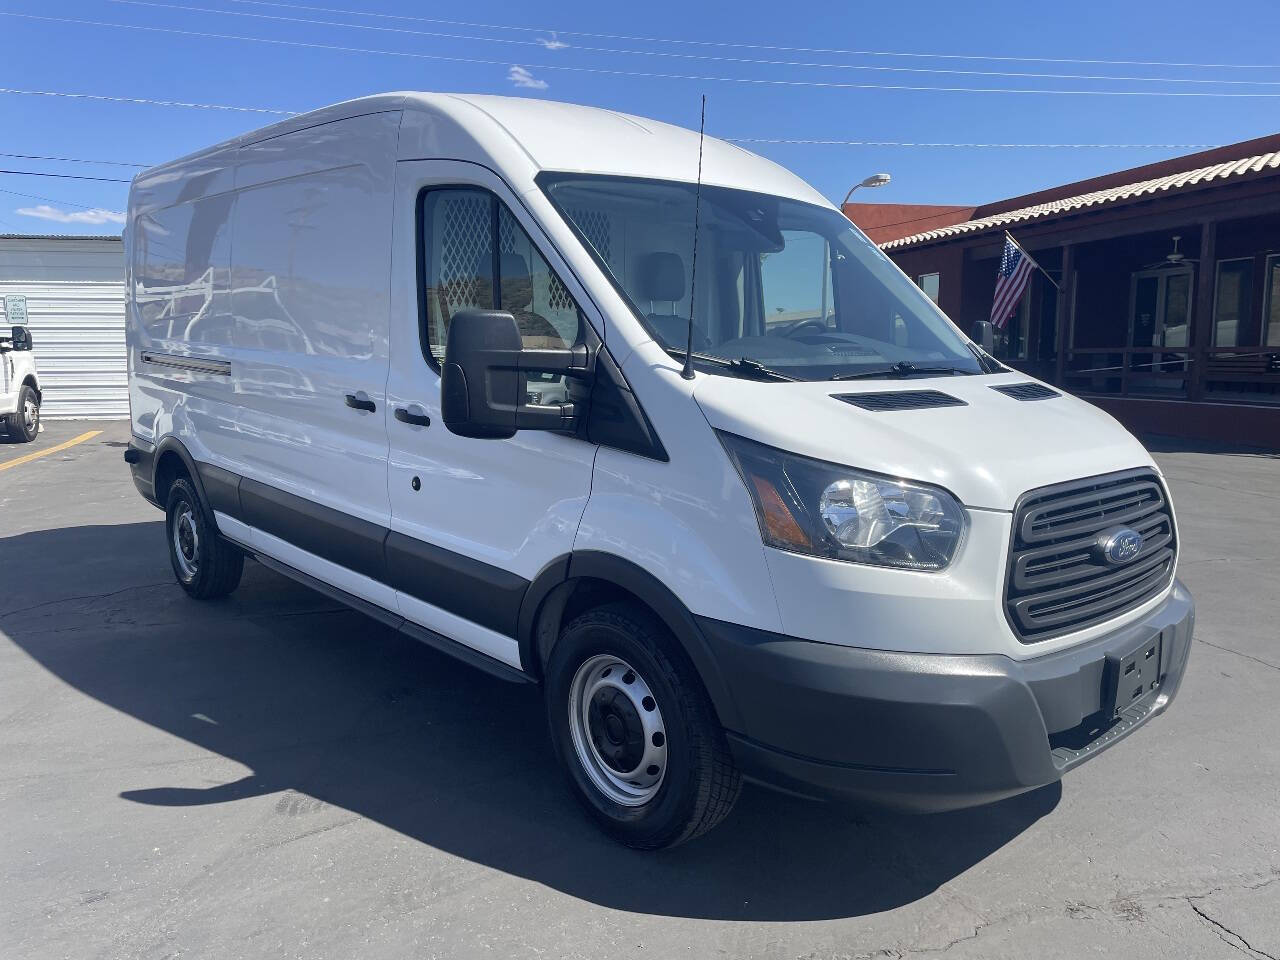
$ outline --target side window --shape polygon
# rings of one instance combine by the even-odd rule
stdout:
[[[515,317],[525,348],[557,348],[569,346],[578,341],[583,321],[578,305],[509,210],[489,191],[469,188],[441,188],[425,191],[421,198],[420,235],[423,294],[425,302],[422,336],[424,348],[437,364],[444,355],[448,325],[453,315],[465,309],[496,309],[508,311]]]

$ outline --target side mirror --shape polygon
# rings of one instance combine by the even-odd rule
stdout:
[[[28,328],[20,325],[16,325],[11,328],[11,348],[16,351],[29,351],[33,349],[33,342]]]
[[[972,340],[988,353],[992,352],[994,348],[994,329],[993,324],[989,321],[978,321],[972,326],[971,336]]]
[[[528,376],[534,373],[553,373],[583,381],[591,379],[591,355],[586,346],[558,349],[524,349],[515,319],[509,311],[467,310],[453,314],[448,330],[445,355],[441,368],[441,414],[448,431],[464,437],[502,439],[511,437],[520,429],[575,432],[585,412],[585,391],[580,401],[551,404],[529,403]]]

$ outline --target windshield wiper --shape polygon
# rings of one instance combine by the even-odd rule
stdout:
[[[908,361],[900,361],[888,367],[880,367],[869,370],[833,374],[829,379],[835,381],[876,378],[880,377],[895,378],[904,378],[917,375],[952,375],[959,374],[968,375],[970,371],[952,366],[920,367]]]
[[[708,362],[746,376],[761,379],[773,379],[794,382],[796,378],[772,369],[752,358],[744,357],[733,359],[697,352],[691,355],[696,360]],[[686,354],[683,349],[667,347],[667,353],[682,360]]]

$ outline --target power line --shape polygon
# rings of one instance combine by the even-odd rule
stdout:
[[[804,138],[719,137],[727,142],[793,145],[898,147],[907,148],[997,148],[1020,149],[1207,149],[1219,145],[1202,143],[1030,143],[1008,142],[939,142],[883,140],[853,140]],[[195,104],[139,98],[102,96],[96,95],[91,99],[136,104],[263,112],[264,108]],[[143,164],[38,155],[0,153],[4,157],[50,160],[93,164],[100,163],[133,167],[145,169],[149,164]],[[0,88],[0,93],[77,97],[89,95],[48,91],[29,91]],[[295,116],[296,112],[272,110],[267,112],[280,113]]]
[[[1215,147],[1219,144],[1169,143],[1165,144],[1153,143],[1142,144],[1134,143],[1023,143],[923,142],[860,140],[723,137],[728,141],[737,143],[897,147],[948,148],[1008,148],[1031,149],[1205,149]]]
[[[1126,91],[1112,90],[955,87],[731,77],[690,74],[661,73],[582,66],[526,63],[532,69],[640,78],[735,83],[757,86],[810,87],[833,89],[872,89],[926,92],[984,93],[1031,95],[1073,95],[1119,97],[1235,98],[1266,99],[1280,98],[1280,93],[1201,91]],[[293,40],[222,34],[143,25],[108,22],[0,11],[0,15],[28,20],[134,30],[207,39],[218,39],[339,52],[505,67],[511,66],[509,61],[343,46]],[[262,110],[253,112],[278,112]]]
[[[106,160],[100,160],[42,155],[33,155],[13,153],[0,153],[0,157],[19,159],[28,159],[101,165],[118,166],[140,168],[144,168],[149,165]]]
[[[89,210],[102,209],[102,208],[87,204],[66,200],[37,195],[33,195],[16,191],[0,188],[0,193],[32,199],[78,207],[84,209]]]
[[[311,5],[280,2],[276,0],[229,0],[235,3],[366,17],[489,29],[639,42],[702,46],[716,48],[767,50],[796,53],[1004,62],[1068,63],[1090,65],[1152,66],[1190,68],[1257,69],[1280,69],[1280,64],[1204,63],[1169,61],[1012,56],[976,54],[954,54],[806,47],[614,34],[456,20],[353,10]]]
[[[569,49],[589,53],[657,57],[753,65],[920,74],[972,76],[1026,79],[1108,81],[1177,84],[1209,84],[1255,86],[1280,86],[1280,81],[1209,78],[1154,77],[957,69],[952,68],[892,66],[768,59],[677,52],[574,45]],[[271,21],[487,43],[546,48],[546,44],[538,40],[512,39],[354,23],[239,11],[145,0],[106,0],[117,4],[258,19]]]
[[[119,183],[131,183],[130,179],[110,178],[64,174],[4,169],[0,169],[0,174],[7,175],[16,175],[88,181]]]
[[[111,96],[94,94],[8,88],[0,88],[0,94],[26,95],[113,102],[131,103],[147,105],[177,107],[286,116],[294,116],[297,112],[266,108],[234,106],[176,101]],[[0,15],[12,15],[1,11]]]

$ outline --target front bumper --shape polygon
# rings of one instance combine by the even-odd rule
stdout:
[[[1178,581],[1164,602],[1141,619],[1079,646],[1021,662],[999,655],[956,655],[897,653],[806,641],[703,618],[698,623],[732,700],[729,740],[736,759],[746,778],[800,794],[826,798],[853,797],[899,808],[932,811],[979,805],[1054,782],[1067,771],[1122,739],[1165,709],[1177,693],[1187,663],[1194,624],[1194,602],[1185,587]],[[1108,656],[1119,657],[1158,634],[1161,638],[1158,689],[1113,720],[1105,713]]]

